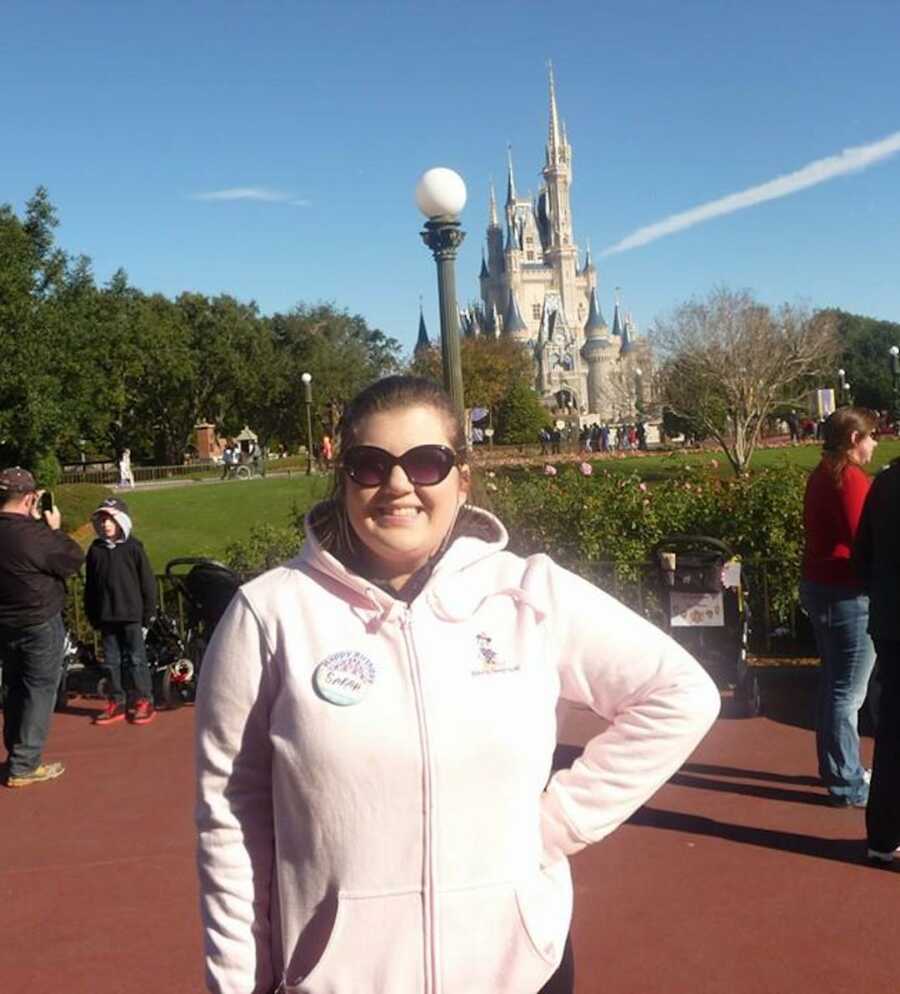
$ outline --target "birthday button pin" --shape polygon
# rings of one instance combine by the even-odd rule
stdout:
[[[354,651],[342,651],[328,656],[319,663],[314,672],[313,681],[316,692],[327,701],[340,706],[357,704],[365,697],[374,682],[375,676],[375,665],[365,654]]]

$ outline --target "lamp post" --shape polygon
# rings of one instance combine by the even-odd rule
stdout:
[[[643,412],[643,370],[637,366],[634,371],[635,377],[635,401],[636,413],[639,417]]]
[[[310,373],[305,372],[300,376],[304,386],[304,403],[306,410],[307,440],[307,462],[306,475],[311,475],[312,469],[312,426],[311,421],[312,391],[311,387],[312,377]]]
[[[837,370],[838,380],[838,406],[843,406],[845,401],[845,395],[847,390],[847,386],[845,378],[845,370],[841,368]]]
[[[427,218],[421,237],[433,254],[437,268],[444,387],[450,395],[460,421],[464,423],[464,397],[461,364],[458,307],[455,282],[455,261],[457,251],[465,236],[458,217],[466,203],[466,189],[462,178],[454,170],[438,167],[427,170],[421,177],[416,187],[415,196],[418,207]]]
[[[893,410],[893,418],[895,426],[895,431],[900,431],[900,347],[894,345],[889,348],[890,363],[892,378]]]

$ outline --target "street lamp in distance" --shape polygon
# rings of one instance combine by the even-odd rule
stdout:
[[[428,169],[420,178],[415,193],[416,204],[427,219],[420,237],[432,252],[436,263],[439,298],[443,375],[444,386],[450,395],[461,424],[464,423],[464,398],[460,351],[458,306],[455,281],[455,261],[457,251],[465,236],[460,226],[459,216],[466,203],[466,186],[459,173],[444,167]]]
[[[843,406],[845,402],[845,397],[847,390],[847,384],[845,378],[845,371],[842,367],[837,370],[838,380],[838,406]]]
[[[889,348],[890,364],[892,379],[893,409],[893,418],[896,432],[900,433],[900,347],[894,345]]]
[[[312,388],[311,390],[312,376],[308,371],[301,374],[301,380],[304,386],[304,403],[306,410],[307,440],[307,462],[306,475],[311,475],[312,469],[312,427],[311,422]]]

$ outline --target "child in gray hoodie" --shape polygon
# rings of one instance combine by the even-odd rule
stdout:
[[[152,696],[152,683],[146,656],[143,629],[148,627],[156,611],[156,582],[142,543],[132,533],[132,522],[125,502],[114,497],[104,501],[92,516],[92,523],[98,536],[89,549],[86,562],[85,611],[92,626],[101,632],[105,666],[109,673],[110,693],[105,709],[93,719],[95,725],[110,725],[126,718],[134,724],[149,724],[155,714]],[[123,680],[123,670],[133,690],[133,700],[129,703]]]

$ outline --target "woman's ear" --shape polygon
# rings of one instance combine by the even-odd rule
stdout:
[[[859,431],[855,430],[851,432],[849,443],[851,448],[856,446],[860,440],[861,436]]]
[[[459,507],[466,503],[471,489],[471,472],[468,463],[459,467],[460,477],[460,492],[458,501]]]

